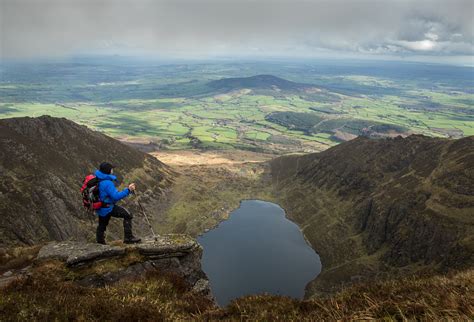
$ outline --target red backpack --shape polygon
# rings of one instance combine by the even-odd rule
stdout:
[[[81,190],[83,201],[83,206],[89,211],[93,211],[101,208],[103,205],[99,198],[99,184],[100,180],[94,175],[90,174],[85,177]]]

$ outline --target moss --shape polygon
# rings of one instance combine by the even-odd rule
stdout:
[[[165,236],[167,236],[168,240],[174,244],[186,244],[194,242],[194,240],[187,235],[183,234],[169,234]]]

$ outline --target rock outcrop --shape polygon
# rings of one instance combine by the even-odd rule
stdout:
[[[57,260],[64,263],[76,282],[83,286],[100,287],[124,280],[137,278],[153,272],[174,274],[184,279],[193,291],[207,297],[212,298],[208,280],[201,268],[202,247],[193,239],[186,235],[164,235],[158,237],[157,240],[150,239],[138,244],[126,245],[104,245],[71,241],[57,242],[51,242],[40,249],[36,261],[38,263],[50,260]]]

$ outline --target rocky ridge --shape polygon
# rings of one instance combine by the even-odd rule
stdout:
[[[149,209],[151,217],[157,217],[161,200],[172,183],[175,175],[170,168],[155,158],[126,145],[99,132],[91,130],[66,119],[42,116],[37,118],[24,117],[0,120],[0,198],[0,247],[22,244],[33,245],[44,241],[73,239],[83,241],[92,240],[94,229],[89,227],[94,216],[82,209],[80,190],[84,177],[95,170],[102,161],[109,161],[117,166],[116,172],[121,183],[136,182],[140,190],[140,196],[124,200],[124,205],[137,215],[139,210],[133,199],[137,198]],[[112,238],[121,238],[122,230],[118,222],[111,222],[109,234]],[[136,216],[134,223],[138,229],[145,226],[142,218]]]

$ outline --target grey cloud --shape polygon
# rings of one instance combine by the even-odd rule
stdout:
[[[474,55],[474,29],[473,18],[474,2],[470,0],[431,1],[385,0],[334,0],[330,1],[288,0],[273,1],[267,0],[173,0],[114,0],[0,0],[0,55],[7,58],[69,55],[79,53],[107,53],[195,56],[238,55],[310,55],[320,52],[332,52],[372,54]]]

